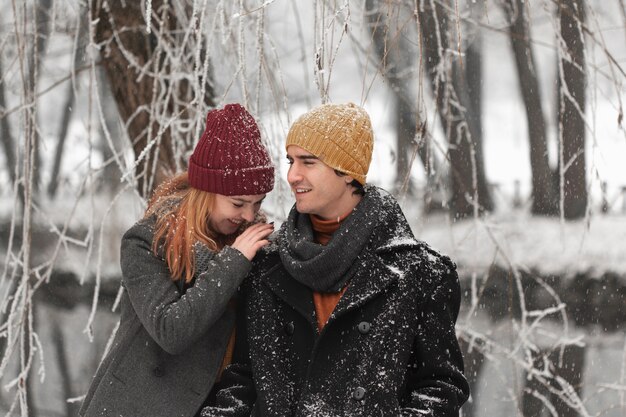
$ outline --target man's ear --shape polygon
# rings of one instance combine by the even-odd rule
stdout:
[[[354,178],[348,175],[344,175],[343,177],[346,183],[347,184],[353,183],[351,182],[354,181]]]

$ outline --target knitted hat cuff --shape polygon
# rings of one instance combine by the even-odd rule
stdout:
[[[197,164],[191,159],[188,166],[189,182],[191,187],[204,191],[229,196],[254,195],[269,193],[273,188],[274,184],[274,170],[273,166],[264,166],[247,168],[227,169],[215,169],[202,167]]]

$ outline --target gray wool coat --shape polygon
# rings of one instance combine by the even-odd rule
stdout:
[[[226,306],[251,268],[251,263],[237,250],[227,246],[217,254],[202,245],[197,245],[195,257],[199,272],[193,285],[182,294],[176,283],[171,280],[171,275],[164,260],[154,255],[151,249],[153,234],[153,222],[140,221],[127,231],[122,240],[121,249],[122,284],[124,288],[121,304],[120,324],[110,351],[102,361],[94,377],[79,414],[88,417],[97,416],[136,417],[175,416],[186,417],[193,416],[200,408],[207,397],[217,377],[235,321],[235,312]]]

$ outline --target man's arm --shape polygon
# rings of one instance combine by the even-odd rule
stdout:
[[[406,375],[406,384],[401,400],[402,416],[421,416],[446,417],[458,416],[459,409],[469,396],[469,386],[463,374],[463,361],[455,331],[455,326],[460,304],[460,287],[455,265],[448,258],[443,257],[442,274],[431,287],[431,294],[425,294],[419,309],[421,316],[419,329],[413,343],[411,355]]]

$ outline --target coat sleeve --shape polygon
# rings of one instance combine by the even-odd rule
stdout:
[[[222,315],[229,301],[251,268],[251,264],[244,255],[235,249],[226,247],[205,264],[205,269],[197,275],[194,285],[181,295],[164,261],[154,255],[151,249],[153,232],[149,224],[140,222],[127,231],[122,240],[121,255],[122,281],[133,307],[142,324],[154,340],[162,349],[171,354],[181,353],[206,332]]]
[[[401,400],[402,416],[418,416],[447,417],[458,416],[460,407],[469,397],[469,386],[464,376],[463,361],[455,331],[455,325],[460,305],[460,287],[455,265],[447,257],[443,257],[442,265],[433,269],[442,271],[440,275],[436,273],[429,293],[425,294],[418,311],[421,316],[419,328],[413,343],[409,364],[406,374],[406,385]]]
[[[252,375],[249,347],[247,335],[246,315],[245,310],[246,301],[245,296],[247,289],[244,289],[239,297],[238,304],[235,345],[231,364],[225,368],[219,381],[215,386],[216,396],[215,405],[204,408],[200,414],[204,417],[247,417],[251,415],[256,397],[256,393]]]

